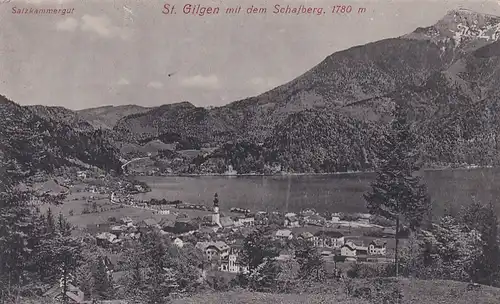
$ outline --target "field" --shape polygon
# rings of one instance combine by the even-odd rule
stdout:
[[[500,289],[486,286],[481,286],[476,290],[467,290],[467,283],[440,280],[434,281],[413,280],[401,279],[398,284],[400,285],[404,296],[400,304],[498,304],[500,301]],[[368,304],[367,300],[349,298],[338,288],[331,286],[324,286],[324,290],[312,290],[308,293],[294,294],[276,294],[241,292],[211,293],[199,295],[189,298],[174,301],[175,304],[239,304],[246,304],[255,303],[264,304],[268,303],[277,304],[321,303],[342,304]]]
[[[109,199],[109,195],[86,192],[73,192],[68,195],[63,204],[59,205],[51,205],[45,204],[40,206],[41,211],[45,213],[49,207],[56,216],[61,213],[67,218],[70,223],[78,228],[84,228],[88,225],[106,223],[111,216],[117,219],[124,217],[129,217],[136,222],[149,218],[153,218],[157,220],[166,217],[172,219],[176,217],[172,215],[163,215],[155,214],[151,211],[132,207],[124,207],[120,205],[110,203]],[[92,204],[96,205],[98,212],[84,213],[85,209],[92,211]]]

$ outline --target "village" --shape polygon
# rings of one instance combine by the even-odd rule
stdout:
[[[145,201],[136,198],[135,194],[149,192],[148,185],[129,179],[114,179],[89,171],[78,171],[52,180],[35,180],[32,184],[47,207],[68,217],[69,221],[76,227],[74,233],[83,237],[100,247],[107,257],[106,265],[117,282],[124,272],[120,265],[123,252],[150,232],[156,232],[177,247],[191,246],[202,253],[209,263],[204,273],[218,273],[231,277],[241,273],[246,273],[250,270],[243,262],[241,256],[246,237],[258,228],[266,228],[279,251],[277,261],[285,263],[295,258],[294,243],[298,241],[309,241],[316,249],[330,269],[346,269],[354,263],[386,264],[393,262],[395,228],[391,223],[378,220],[369,214],[356,214],[340,213],[320,214],[307,208],[297,213],[273,211],[256,211],[228,206],[230,202],[221,202],[217,193],[214,193],[213,200],[205,205],[189,204],[178,200],[170,201],[165,198]]]
[[[136,220],[126,216],[103,223],[87,225],[85,231],[95,237],[99,246],[118,253],[128,240],[138,240],[142,234],[152,231],[158,232],[178,247],[182,247],[189,242],[205,254],[206,258],[211,262],[211,270],[235,274],[247,272],[249,268],[242,264],[239,255],[243,247],[245,237],[258,227],[267,227],[272,233],[272,238],[279,244],[280,250],[279,261],[293,260],[294,255],[292,243],[297,240],[306,240],[314,244],[326,263],[337,266],[337,263],[393,263],[393,255],[395,228],[389,225],[377,225],[370,214],[352,214],[332,213],[328,215],[321,215],[313,210],[305,209],[298,213],[255,211],[239,208],[223,207],[216,192],[210,205],[192,205],[177,201],[153,199],[148,202],[134,200],[130,193],[110,192],[108,202],[117,206],[137,209],[150,212],[155,216]],[[91,187],[90,192],[99,192],[95,187]],[[137,191],[143,191],[142,186],[136,186]]]

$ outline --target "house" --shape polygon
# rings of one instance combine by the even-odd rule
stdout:
[[[87,175],[85,171],[78,171],[77,173],[77,177],[79,178],[86,179],[87,177]]]
[[[156,228],[160,228],[160,227],[155,219],[151,218],[149,218],[140,222],[139,225],[140,228],[147,228],[151,229]]]
[[[306,231],[306,232],[301,233],[298,237],[300,239],[310,241],[314,241],[314,235],[311,233]]]
[[[341,256],[346,257],[356,257],[356,247],[353,243],[349,242],[341,246]]]
[[[103,246],[116,243],[120,241],[117,237],[117,236],[111,233],[107,232],[103,232],[96,235],[97,245]]]
[[[327,231],[321,230],[317,232],[316,232],[313,238],[314,245],[317,247],[336,248],[340,248],[345,243],[344,236],[342,233],[335,231]]]
[[[322,216],[315,214],[314,214],[304,218],[304,220],[305,224],[315,226],[324,226],[326,222],[325,218],[322,217]]]
[[[293,237],[292,231],[287,229],[282,229],[284,230],[280,230],[276,231],[275,235],[277,239],[291,240]]]
[[[208,260],[221,259],[222,259],[226,258],[229,254],[230,248],[225,242],[219,241],[216,242],[198,242],[195,247],[199,249],[204,252],[207,256]]]
[[[127,226],[114,226],[112,227],[111,228],[111,233],[115,235],[115,236],[119,238],[123,233],[127,231]]]
[[[175,238],[173,242],[173,244],[180,248],[181,248],[185,245],[184,244],[183,240],[179,238]]]
[[[285,227],[300,227],[300,223],[298,218],[296,214],[294,213],[289,213],[285,214]]]
[[[237,217],[234,221],[234,226],[237,227],[245,226],[246,227],[251,227],[255,225],[255,218],[253,217]]]
[[[234,273],[246,273],[249,271],[249,267],[242,264],[240,262],[238,258],[240,252],[240,248],[238,247],[231,247],[230,251],[228,256],[222,259],[219,268],[220,271]]]
[[[84,292],[79,289],[71,284],[69,284],[66,293],[66,295],[68,299],[68,303],[84,303]],[[63,299],[63,291],[64,293],[63,287],[61,283],[58,283],[50,289],[43,294],[44,297],[48,297],[57,301]]]
[[[368,253],[371,255],[386,255],[386,242],[385,242],[378,240],[374,240],[370,242],[368,246]]]
[[[224,217],[221,217],[220,219],[220,223],[223,228],[226,228],[231,227],[235,225],[233,220],[228,216]]]

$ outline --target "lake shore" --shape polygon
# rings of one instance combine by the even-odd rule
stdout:
[[[250,177],[255,176],[260,177],[295,176],[329,176],[348,175],[371,174],[376,172],[373,170],[369,170],[365,171],[354,171],[336,172],[320,173],[310,172],[298,173],[290,172],[268,173],[245,173],[241,174],[235,173],[209,173],[199,174],[177,173],[157,175],[142,175],[143,176],[171,177],[212,177],[210,176],[219,177]],[[483,166],[470,165],[458,167],[449,166],[429,167],[421,170],[425,172],[442,171],[462,171],[473,170],[492,169],[497,168],[492,166]],[[140,177],[141,175],[136,175]]]

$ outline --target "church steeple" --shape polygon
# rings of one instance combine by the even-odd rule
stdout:
[[[220,221],[219,206],[219,202],[218,195],[219,194],[215,193],[213,203],[213,208],[212,223],[220,227],[222,227]]]
[[[213,203],[214,208],[217,207],[219,207],[219,204],[218,195],[219,194],[215,193]]]

